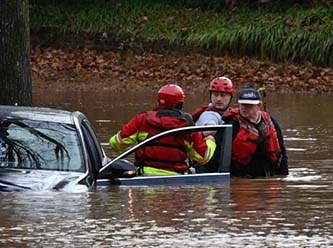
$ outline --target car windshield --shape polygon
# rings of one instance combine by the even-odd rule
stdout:
[[[13,168],[36,169],[48,170],[69,171],[84,172],[85,169],[81,152],[79,139],[74,125],[53,122],[24,120],[6,120],[0,122],[0,167]]]

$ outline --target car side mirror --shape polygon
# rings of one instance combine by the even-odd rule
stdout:
[[[98,178],[99,179],[105,179],[124,178],[130,178],[136,176],[136,166],[132,163],[129,161],[124,159],[120,159],[111,164],[106,168],[103,168],[102,172],[99,173]]]

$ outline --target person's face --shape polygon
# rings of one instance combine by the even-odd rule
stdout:
[[[211,101],[214,106],[218,109],[222,109],[222,110],[226,109],[229,105],[231,100],[231,94],[227,93],[213,91],[211,94]]]
[[[241,116],[245,117],[246,118],[251,120],[252,119],[256,119],[260,110],[260,104],[239,104],[240,112]]]

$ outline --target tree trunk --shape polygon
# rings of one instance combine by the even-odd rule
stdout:
[[[0,0],[0,104],[4,104],[11,105],[15,104],[22,105],[32,105],[32,85],[30,61],[30,45],[29,22],[29,5],[28,0]]]

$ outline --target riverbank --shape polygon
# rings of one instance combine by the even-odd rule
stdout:
[[[147,50],[147,47],[176,46],[193,47],[197,49],[213,51],[218,54],[225,55],[227,54],[253,56],[257,58],[283,62],[290,61],[302,64],[308,61],[314,65],[327,66],[333,66],[333,33],[332,29],[333,5],[326,1],[240,1],[234,6],[229,6],[230,1],[171,1],[167,0],[155,1],[150,0],[142,1],[135,0],[111,1],[50,1],[32,0],[30,4],[30,26],[33,31],[41,31],[46,34],[40,44],[61,43],[68,42],[62,38],[64,33],[76,35],[76,41],[87,35],[108,46],[115,46],[114,41],[118,40],[122,49],[138,49]]]
[[[272,82],[270,89],[280,92],[313,92],[324,93],[333,91],[333,72],[332,68],[333,58],[332,22],[333,8],[329,3],[318,1],[318,3],[287,3],[275,2],[264,4],[259,2],[232,7],[225,5],[223,1],[211,1],[209,6],[202,2],[182,4],[178,1],[124,1],[120,3],[112,1],[70,1],[54,1],[48,2],[36,0],[30,2],[30,12],[33,78],[35,87],[46,87],[50,84],[54,87],[78,87],[84,89],[94,88],[121,91],[147,89],[155,89],[165,83],[178,83],[183,86],[199,91],[206,90],[208,84],[214,77],[222,75],[231,77],[237,89],[251,85],[256,87],[266,81]]]
[[[276,92],[307,92],[320,93],[333,92],[333,68],[317,67],[310,64],[300,65],[289,63],[275,63],[248,57],[238,57],[206,55],[190,49],[185,53],[179,53],[175,51],[167,53],[109,50],[96,50],[91,45],[86,48],[77,49],[33,48],[31,52],[31,61],[34,87],[74,88],[78,90],[105,89],[117,92],[145,90],[154,90],[166,83],[177,83],[186,88],[196,91],[204,91],[211,80],[216,76],[225,75],[232,79],[237,89],[249,86],[258,87],[262,82],[271,81],[269,89]]]

